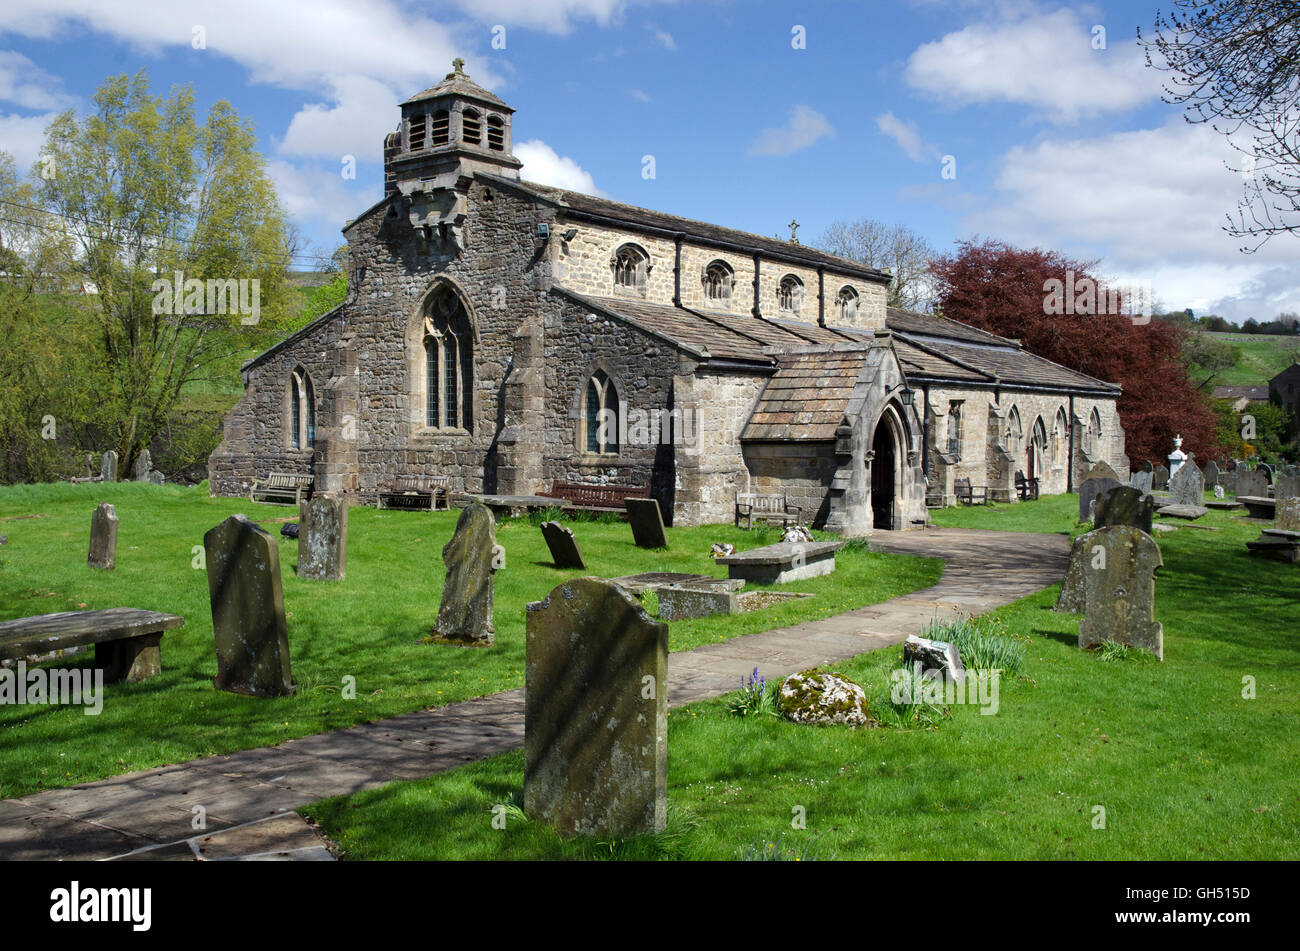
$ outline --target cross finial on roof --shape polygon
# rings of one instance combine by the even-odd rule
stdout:
[[[799,244],[798,243],[796,235],[797,229],[800,225],[797,221],[797,219],[792,219],[788,226],[791,228],[791,234],[790,239],[791,243]]]
[[[460,57],[455,57],[452,62],[455,73],[462,73],[465,60]]]

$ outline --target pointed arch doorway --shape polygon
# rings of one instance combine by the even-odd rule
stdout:
[[[872,445],[871,476],[871,503],[874,529],[895,529],[894,518],[898,490],[897,477],[897,442],[887,415],[882,415],[876,427]]]

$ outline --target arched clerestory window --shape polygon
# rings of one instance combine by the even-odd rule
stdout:
[[[734,270],[723,260],[715,260],[706,267],[703,276],[703,286],[706,300],[720,302],[730,300],[735,282]]]
[[[473,329],[463,302],[450,288],[444,288],[431,297],[425,309],[422,343],[423,347],[423,415],[426,428],[472,432],[473,428],[474,352]]]
[[[838,320],[843,323],[853,323],[857,318],[859,299],[859,295],[852,286],[846,285],[838,293],[836,303],[836,315]]]
[[[804,298],[804,287],[802,281],[794,275],[787,275],[780,279],[778,287],[778,307],[781,312],[794,314],[798,314],[802,307]]]
[[[641,296],[645,296],[650,264],[649,255],[641,248],[632,244],[624,244],[617,249],[610,262],[613,273],[614,288],[616,292],[637,294]]]
[[[589,380],[586,388],[584,422],[586,452],[600,454],[617,454],[619,450],[620,408],[617,390],[613,382],[604,371],[598,369]]]

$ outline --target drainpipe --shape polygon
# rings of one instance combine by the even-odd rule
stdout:
[[[1067,466],[1067,494],[1075,491],[1073,480],[1073,466],[1074,436],[1073,421],[1075,417],[1075,398],[1072,393],[1069,398],[1069,417],[1067,421],[1068,443]]]
[[[681,308],[681,260],[684,235],[680,233],[675,238],[674,294],[673,299],[673,305]]]
[[[922,429],[923,440],[922,445],[922,465],[923,473],[928,476],[930,471],[928,458],[929,428],[928,398],[929,390],[928,386],[922,386],[922,392],[923,400],[921,409]]]
[[[824,283],[824,267],[818,267],[818,303],[819,307],[818,316],[818,324],[825,327],[825,306]]]
[[[756,252],[753,256],[754,275],[753,284],[753,300],[752,315],[756,318],[761,318],[760,293],[760,257]]]

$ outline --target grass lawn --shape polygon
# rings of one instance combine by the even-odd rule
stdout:
[[[1237,333],[1210,333],[1215,340],[1238,348],[1240,356],[1236,365],[1220,374],[1215,380],[1215,385],[1253,385],[1267,383],[1272,377],[1300,359],[1300,337],[1292,335],[1252,335]]]
[[[1076,648],[1078,617],[1053,613],[1055,586],[997,612],[1006,629],[1028,645],[1021,676],[1002,680],[997,715],[955,705],[934,729],[805,727],[770,718],[736,718],[719,699],[671,711],[669,723],[669,826],[664,835],[619,841],[560,840],[549,828],[521,816],[523,752],[506,754],[425,779],[318,803],[307,810],[354,859],[734,858],[740,849],[840,859],[1295,859],[1300,857],[1300,792],[1293,775],[1300,756],[1300,644],[1300,566],[1251,559],[1243,545],[1260,527],[1214,511],[1196,523],[1219,531],[1184,528],[1158,536],[1166,565],[1157,576],[1156,618],[1163,622],[1166,659],[1107,660]],[[1017,505],[946,510],[935,521],[972,527],[1069,532],[1075,528],[1077,497],[1065,495]],[[863,683],[874,709],[884,706],[888,672],[902,652],[896,647],[860,656],[835,668]],[[492,808],[506,803],[507,829],[494,829]],[[806,831],[791,827],[797,806],[806,811]],[[1256,699],[1243,698],[1243,677],[1254,678]],[[1097,805],[1105,808],[1105,829],[1093,828]]]
[[[78,707],[0,705],[0,797],[10,797],[199,757],[255,747],[523,686],[525,602],[542,599],[559,581],[585,573],[553,569],[539,529],[523,519],[497,526],[507,565],[496,576],[496,646],[485,650],[421,644],[436,618],[443,576],[441,548],[452,535],[457,514],[350,510],[347,580],[340,583],[300,581],[294,574],[296,541],[280,541],[280,559],[297,696],[268,701],[214,691],[215,660],[206,573],[195,565],[194,546],[201,546],[203,533],[233,512],[244,512],[278,535],[278,521],[297,514],[293,508],[206,497],[206,488],[119,484],[0,487],[0,533],[9,535],[0,552],[0,620],[67,610],[129,606],[181,614],[187,625],[163,636],[163,674],[138,684],[107,686],[102,714],[89,717]],[[671,649],[680,650],[875,603],[935,583],[942,569],[940,561],[854,551],[842,553],[836,574],[779,587],[816,594],[745,615],[672,623]],[[741,550],[777,540],[771,531],[746,532],[727,526],[669,529],[669,550],[658,552],[635,548],[627,524],[578,523],[574,527],[591,572],[605,576],[662,570],[725,574],[708,556],[713,542],[731,542]],[[86,565],[91,514],[100,500],[114,503],[120,522],[115,571],[97,572]],[[344,700],[340,689],[345,675],[356,677],[356,699]],[[62,660],[63,666],[90,665],[88,654]]]

